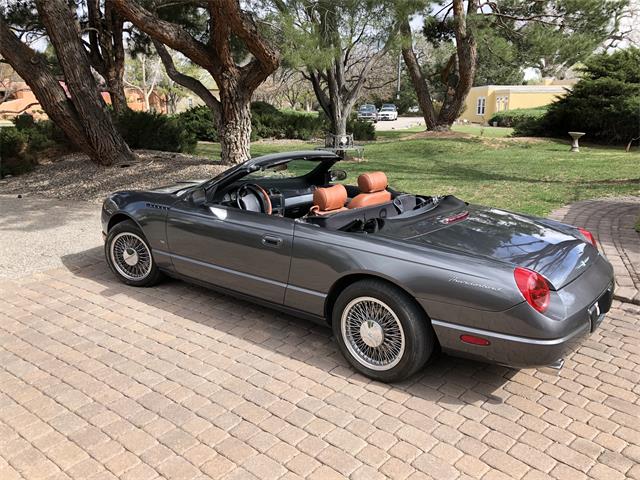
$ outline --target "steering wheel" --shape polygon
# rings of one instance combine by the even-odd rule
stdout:
[[[272,215],[272,206],[270,198],[267,192],[259,185],[251,183],[247,183],[238,188],[237,195],[237,206],[242,210],[265,213],[268,215]]]

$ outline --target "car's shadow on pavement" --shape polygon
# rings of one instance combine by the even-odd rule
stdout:
[[[182,320],[199,324],[197,331],[202,334],[202,326],[213,329],[209,334],[218,340],[224,337],[230,348],[241,348],[233,345],[249,342],[252,349],[269,349],[270,356],[283,356],[279,363],[300,362],[311,368],[304,368],[304,374],[314,377],[334,376],[360,384],[375,383],[351,369],[340,353],[333,339],[330,328],[198,286],[169,278],[153,288],[135,288],[120,283],[109,269],[104,259],[101,246],[83,252],[62,257],[63,264],[75,279],[81,279],[84,288],[104,298],[103,308],[133,315],[136,311],[168,321],[177,320],[184,329],[187,337],[190,329]],[[420,372],[406,381],[393,384],[394,389],[430,402],[455,406],[483,403],[498,404],[503,402],[504,392],[502,388],[518,371],[510,368],[439,355]],[[379,382],[380,389],[389,388]],[[238,357],[244,354],[238,350]]]

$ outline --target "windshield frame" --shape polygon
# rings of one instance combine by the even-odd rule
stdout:
[[[268,167],[274,167],[278,165],[286,164],[294,160],[306,160],[316,162],[320,165],[306,173],[305,176],[318,174],[322,168],[327,172],[338,162],[343,159],[341,157],[332,152],[324,150],[310,150],[306,151],[298,151],[270,154],[250,159],[245,162],[230,168],[222,172],[218,175],[194,187],[204,189],[208,198],[214,195],[217,190],[242,179],[249,174],[261,168]]]

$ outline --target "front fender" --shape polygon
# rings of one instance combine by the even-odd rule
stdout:
[[[109,228],[113,226],[112,220],[118,218],[131,220],[141,229],[151,249],[158,266],[162,268],[171,268],[171,263],[169,257],[163,254],[167,252],[166,231],[166,219],[172,199],[165,195],[148,192],[119,192],[107,198],[103,204],[101,219],[104,236],[108,233]]]

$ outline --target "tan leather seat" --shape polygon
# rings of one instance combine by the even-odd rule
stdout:
[[[386,190],[388,183],[386,173],[379,171],[360,174],[358,178],[358,186],[361,193],[352,199],[348,206],[349,209],[360,208],[382,204],[391,201],[391,193]]]
[[[348,210],[344,207],[348,197],[345,187],[341,184],[337,184],[329,187],[320,187],[315,190],[313,194],[313,205],[311,209],[311,213],[317,215],[323,215],[332,214],[341,211]]]

